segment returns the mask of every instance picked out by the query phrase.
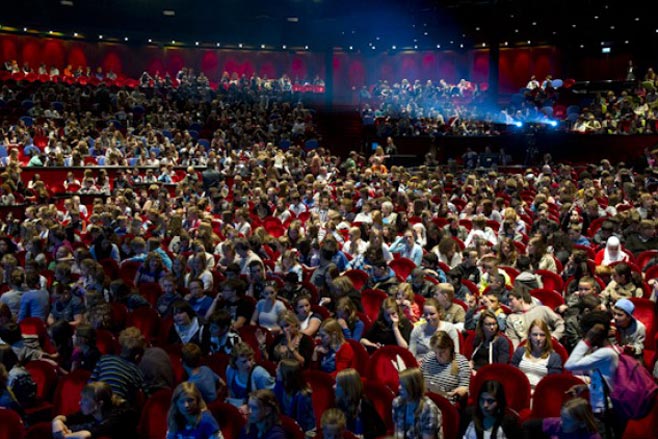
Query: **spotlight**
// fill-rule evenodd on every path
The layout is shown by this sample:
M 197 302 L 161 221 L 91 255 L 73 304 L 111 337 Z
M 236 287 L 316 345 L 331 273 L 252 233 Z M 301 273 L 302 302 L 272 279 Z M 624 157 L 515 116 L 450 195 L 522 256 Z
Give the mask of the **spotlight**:
M 558 122 L 554 120 L 551 120 L 547 123 L 552 127 L 557 127 L 558 123 Z
M 521 128 L 523 125 L 524 124 L 520 121 L 516 121 L 515 123 L 514 121 L 514 126 L 518 127 L 516 128 Z

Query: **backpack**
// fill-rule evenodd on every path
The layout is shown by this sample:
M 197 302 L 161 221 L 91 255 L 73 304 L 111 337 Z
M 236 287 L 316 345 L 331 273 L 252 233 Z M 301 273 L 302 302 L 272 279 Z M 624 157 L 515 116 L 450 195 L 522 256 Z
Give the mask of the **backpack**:
M 618 366 L 613 379 L 614 385 L 612 392 L 603 378 L 605 395 L 610 397 L 615 414 L 624 419 L 640 419 L 647 415 L 653 406 L 658 391 L 658 387 L 647 369 L 637 360 L 625 354 L 619 354 L 619 359 Z

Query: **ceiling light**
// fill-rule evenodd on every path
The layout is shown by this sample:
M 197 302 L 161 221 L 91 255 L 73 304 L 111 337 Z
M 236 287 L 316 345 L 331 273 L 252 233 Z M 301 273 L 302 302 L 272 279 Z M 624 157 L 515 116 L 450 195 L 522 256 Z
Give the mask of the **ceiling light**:
M 611 28 L 609 29 L 614 30 L 615 28 L 615 26 L 613 25 L 609 27 Z
M 239 48 L 242 48 L 243 46 L 242 42 L 241 44 L 240 42 L 238 45 Z
M 166 9 L 162 12 L 164 16 L 172 17 L 175 16 L 175 10 L 167 9 Z
M 476 27 L 475 29 L 476 31 L 480 31 L 480 27 Z
M 199 42 L 197 42 L 199 41 L 195 42 L 195 46 L 199 46 Z
M 73 6 L 74 4 L 72 0 L 61 0 L 60 3 L 61 5 L 66 6 Z
M 124 41 L 128 41 L 130 39 L 128 37 L 124 37 Z
M 216 47 L 220 47 L 221 45 L 222 44 L 218 42 L 217 44 L 216 42 Z
M 580 46 L 581 49 L 585 47 L 584 46 L 582 43 Z
M 99 35 L 99 39 L 103 40 L 101 39 L 103 39 L 103 35 Z
M 637 17 L 635 19 L 636 22 L 640 21 L 640 19 L 641 18 Z
M 288 47 L 285 45 L 286 44 L 282 45 L 282 49 L 284 49 L 284 50 Z
M 353 50 L 353 46 L 349 46 L 349 50 Z
M 23 29 L 23 32 L 27 32 L 28 30 L 25 26 Z
M 309 48 L 309 46 L 307 45 L 303 47 L 305 48 L 303 49 L 308 50 Z
M 424 36 L 427 36 L 428 34 L 428 32 L 424 32 Z
M 531 40 L 528 40 L 527 43 L 529 46 L 531 44 Z
M 462 44 L 460 44 L 460 48 L 463 48 L 465 46 Z
M 371 47 L 373 51 L 374 50 L 377 48 L 374 46 Z
M 482 47 L 486 47 L 486 43 L 482 43 Z
M 438 43 L 436 46 L 437 49 L 440 49 L 441 47 L 440 43 L 439 45 Z
M 535 21 L 531 23 L 533 24 L 531 25 L 536 26 L 537 24 L 537 22 Z
M 508 42 L 506 40 L 504 43 L 504 46 L 508 46 Z
M 611 48 L 609 47 L 603 47 L 601 51 L 602 51 L 603 54 L 607 54 L 611 53 Z
M 392 50 L 396 50 L 397 47 L 394 45 L 392 46 Z
M 578 26 L 576 24 L 572 24 L 572 28 L 576 28 Z
M 299 22 L 299 18 L 297 17 L 288 17 L 287 20 L 289 22 L 295 22 L 293 23 Z
M 624 43 L 625 44 L 629 44 L 629 40 L 625 40 Z
M 596 14 L 594 17 L 595 20 L 598 20 L 599 18 L 598 14 L 597 16 Z
M 174 41 L 173 39 L 171 42 L 172 45 L 175 45 L 176 43 L 175 39 Z
M 78 33 L 76 31 L 73 35 L 74 37 L 78 37 Z
M 380 39 L 379 35 L 378 37 L 377 35 L 376 40 L 379 41 Z
M 418 49 L 418 46 L 416 45 L 414 45 L 414 49 Z
M 451 39 L 450 44 L 454 44 L 454 41 L 452 40 Z
M 152 39 L 149 38 L 148 41 L 148 43 L 152 43 Z
M 519 29 L 515 29 L 514 33 L 515 31 L 515 33 L 519 33 Z

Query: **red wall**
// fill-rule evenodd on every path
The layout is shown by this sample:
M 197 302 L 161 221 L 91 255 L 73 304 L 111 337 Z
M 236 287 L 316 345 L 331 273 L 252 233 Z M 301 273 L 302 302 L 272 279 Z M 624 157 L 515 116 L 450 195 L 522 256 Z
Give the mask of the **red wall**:
M 323 53 L 250 51 L 179 48 L 165 48 L 153 46 L 139 47 L 102 42 L 94 43 L 7 34 L 0 34 L 0 61 L 15 59 L 21 64 L 26 61 L 35 68 L 42 62 L 62 68 L 67 64 L 100 67 L 137 78 L 144 70 L 154 73 L 158 71 L 174 74 L 184 65 L 204 72 L 211 81 L 217 81 L 223 71 L 249 75 L 254 72 L 276 78 L 286 72 L 291 78 L 312 79 L 316 75 L 325 78 L 325 57 Z M 489 71 L 489 50 L 484 48 L 467 51 L 430 51 L 385 53 L 336 52 L 333 57 L 335 95 L 339 98 L 351 96 L 354 89 L 381 79 L 398 82 L 401 78 L 439 81 L 442 77 L 453 84 L 464 78 L 480 83 L 487 82 Z M 505 48 L 500 51 L 499 71 L 500 91 L 504 93 L 515 92 L 526 83 L 532 73 L 541 79 L 549 72 L 556 78 L 561 78 L 565 75 L 579 79 L 618 79 L 623 78 L 628 57 L 624 55 L 581 57 L 563 71 L 560 51 L 553 47 Z

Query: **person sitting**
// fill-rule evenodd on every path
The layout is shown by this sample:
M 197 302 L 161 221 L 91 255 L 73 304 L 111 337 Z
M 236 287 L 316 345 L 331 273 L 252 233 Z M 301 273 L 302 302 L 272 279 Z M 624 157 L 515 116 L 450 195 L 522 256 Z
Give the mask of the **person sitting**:
M 226 382 L 228 393 L 227 402 L 232 404 L 244 411 L 248 399 L 251 392 L 263 389 L 273 389 L 275 381 L 266 369 L 256 364 L 254 360 L 255 354 L 252 348 L 247 344 L 243 342 L 236 344 L 232 352 L 230 362 L 226 370 Z
M 617 300 L 612 310 L 615 325 L 611 327 L 611 335 L 623 352 L 638 359 L 642 359 L 644 351 L 646 334 L 646 329 L 645 325 L 634 317 L 635 305 L 629 299 L 624 298 Z
M 200 347 L 193 343 L 188 343 L 182 346 L 181 355 L 181 361 L 188 378 L 188 382 L 194 383 L 201 393 L 205 402 L 210 403 L 216 400 L 220 391 L 224 388 L 225 384 L 221 378 L 210 368 L 201 364 L 202 358 L 202 353 Z
M 266 328 L 276 334 L 280 333 L 281 329 L 278 323 L 279 317 L 287 308 L 283 301 L 278 298 L 278 285 L 274 282 L 268 280 L 261 294 L 260 299 L 257 303 L 253 314 L 251 318 L 251 325 L 257 325 Z
M 509 363 L 510 357 L 510 350 L 509 343 L 505 336 L 501 334 L 498 318 L 494 312 L 490 310 L 485 310 L 480 314 L 476 329 L 476 335 L 473 341 L 473 349 L 470 361 L 471 368 L 475 374 L 480 367 L 489 364 L 505 364 Z
M 114 393 L 110 385 L 102 381 L 88 383 L 83 389 L 81 395 L 79 412 L 69 416 L 57 415 L 52 422 L 52 433 L 54 439 L 75 438 L 94 438 L 105 437 L 137 438 L 136 426 L 138 419 L 137 413 L 132 409 L 126 401 Z
M 598 266 L 608 266 L 616 262 L 625 262 L 629 261 L 629 256 L 621 248 L 621 244 L 619 238 L 615 236 L 610 236 L 607 241 L 605 248 L 598 251 L 595 256 L 595 264 Z
M 622 262 L 614 266 L 612 274 L 612 279 L 600 295 L 603 302 L 606 307 L 612 307 L 619 299 L 623 298 L 642 297 L 644 293 L 640 274 L 633 273 L 628 264 Z
M 281 427 L 280 414 L 280 409 L 275 395 L 270 389 L 261 389 L 250 394 L 248 401 L 248 411 L 247 424 L 241 431 L 238 439 L 288 439 L 285 430 Z
M 75 329 L 74 340 L 74 348 L 71 360 L 71 370 L 80 369 L 91 371 L 93 371 L 101 356 L 101 354 L 96 345 L 96 331 L 91 325 L 83 323 Z
M 335 376 L 340 370 L 355 366 L 355 356 L 351 346 L 344 338 L 342 329 L 335 319 L 327 319 L 322 324 L 318 333 L 318 337 L 320 342 L 315 348 L 312 355 L 312 361 L 317 363 L 320 369 Z
M 240 335 L 232 329 L 230 312 L 226 309 L 219 309 L 211 314 L 208 320 L 208 324 L 210 335 L 210 345 L 209 354 L 220 353 L 231 354 L 233 347 L 241 341 Z
M 426 394 L 425 377 L 419 368 L 411 368 L 400 372 L 399 395 L 393 401 L 393 419 L 396 438 L 411 439 L 430 439 L 443 438 L 443 423 L 441 411 L 436 405 Z
M 542 435 L 545 437 L 557 438 L 584 439 L 601 439 L 594 415 L 588 401 L 582 398 L 574 398 L 568 400 L 563 404 L 559 417 L 552 417 L 543 419 L 531 420 L 524 422 L 523 427 L 526 433 L 526 437 L 532 437 Z
M 415 326 L 410 334 L 409 349 L 418 361 L 422 361 L 423 357 L 430 351 L 430 341 L 433 335 L 439 331 L 445 331 L 453 340 L 454 345 L 459 349 L 459 337 L 457 328 L 452 323 L 444 321 L 442 317 L 443 313 L 443 308 L 435 298 L 428 298 L 423 305 L 423 317 L 424 321 Z
M 415 295 L 413 289 L 409 283 L 404 282 L 399 285 L 396 294 L 396 300 L 401 309 L 402 309 L 405 316 L 413 325 L 420 319 L 421 310 L 415 300 Z
M 421 368 L 425 381 L 428 390 L 438 393 L 449 399 L 454 403 L 464 404 L 468 395 L 471 373 L 469 362 L 464 356 L 456 352 L 454 343 L 445 331 L 439 331 L 434 334 L 430 340 L 431 351 L 426 354 L 422 359 Z
M 452 323 L 461 329 L 465 321 L 465 311 L 462 306 L 454 302 L 455 289 L 451 283 L 441 283 L 437 285 L 434 297 L 436 298 L 442 308 L 443 320 L 447 322 Z
M 171 403 L 167 417 L 167 430 L 165 438 L 170 439 L 196 438 L 199 439 L 223 439 L 220 427 L 215 419 L 208 409 L 200 391 L 194 383 L 188 382 L 182 382 L 175 389 L 172 395 Z
M 311 361 L 311 357 L 314 349 L 312 339 L 301 332 L 299 320 L 291 311 L 286 310 L 280 315 L 279 322 L 279 326 L 282 332 L 276 336 L 270 345 L 265 347 L 267 358 L 271 361 L 278 362 L 283 359 L 293 359 L 299 362 L 303 366 L 308 367 Z M 265 339 L 259 340 L 265 343 Z
M 304 377 L 302 367 L 298 361 L 290 359 L 283 359 L 279 364 L 277 368 L 276 383 L 273 391 L 277 398 L 282 414 L 288 416 L 296 421 L 309 437 L 315 433 L 316 425 L 316 421 L 312 404 L 311 389 Z
M 7 370 L 4 364 L 0 363 L 0 408 L 13 410 L 22 416 L 23 414 L 23 409 L 20 404 L 16 398 L 9 385 L 9 375 Z
M 541 305 L 533 305 L 532 298 L 528 292 L 515 289 L 509 293 L 511 313 L 507 318 L 505 335 L 512 340 L 515 348 L 518 347 L 519 343 L 527 336 L 528 330 L 534 320 L 539 320 L 545 321 L 551 330 L 554 337 L 559 340 L 564 333 L 564 320 L 552 310 L 548 307 Z
M 546 323 L 542 320 L 537 319 L 532 322 L 529 328 L 525 346 L 519 346 L 514 353 L 511 363 L 525 373 L 533 391 L 537 384 L 544 376 L 552 374 L 558 374 L 562 372 L 562 360 L 559 354 L 553 349 L 550 331 Z
M 356 307 L 349 297 L 341 297 L 338 301 L 336 307 L 336 319 L 338 323 L 342 328 L 345 339 L 352 339 L 359 342 L 362 337 L 365 325 L 358 315 Z
M 374 404 L 365 396 L 363 382 L 358 372 L 352 368 L 341 370 L 336 376 L 335 393 L 336 407 L 344 413 L 346 420 L 346 428 L 355 435 L 359 435 L 366 439 L 374 439 L 384 435 L 386 431 L 386 427 L 382 419 L 375 408 Z
M 408 348 L 412 325 L 403 315 L 394 297 L 389 297 L 383 301 L 378 318 L 374 323 L 370 330 L 362 337 L 360 341 L 369 351 L 373 351 L 378 348 L 385 345 L 396 345 L 404 348 Z
M 518 419 L 518 415 L 508 408 L 503 385 L 499 381 L 489 380 L 481 384 L 478 395 L 476 395 L 474 408 L 467 411 L 467 415 L 462 418 L 462 429 L 464 429 L 463 439 L 494 438 L 519 439 L 522 437 L 522 431 L 519 425 Z
M 177 344 L 194 343 L 200 346 L 203 352 L 208 352 L 210 337 L 210 333 L 204 321 L 198 317 L 191 305 L 187 302 L 183 300 L 179 300 L 172 305 L 173 324 L 170 330 L 167 340 L 168 344 Z
M 344 432 L 348 431 L 347 428 L 347 420 L 345 414 L 340 409 L 332 408 L 331 409 L 325 410 L 321 418 L 321 433 L 323 439 L 344 439 Z

